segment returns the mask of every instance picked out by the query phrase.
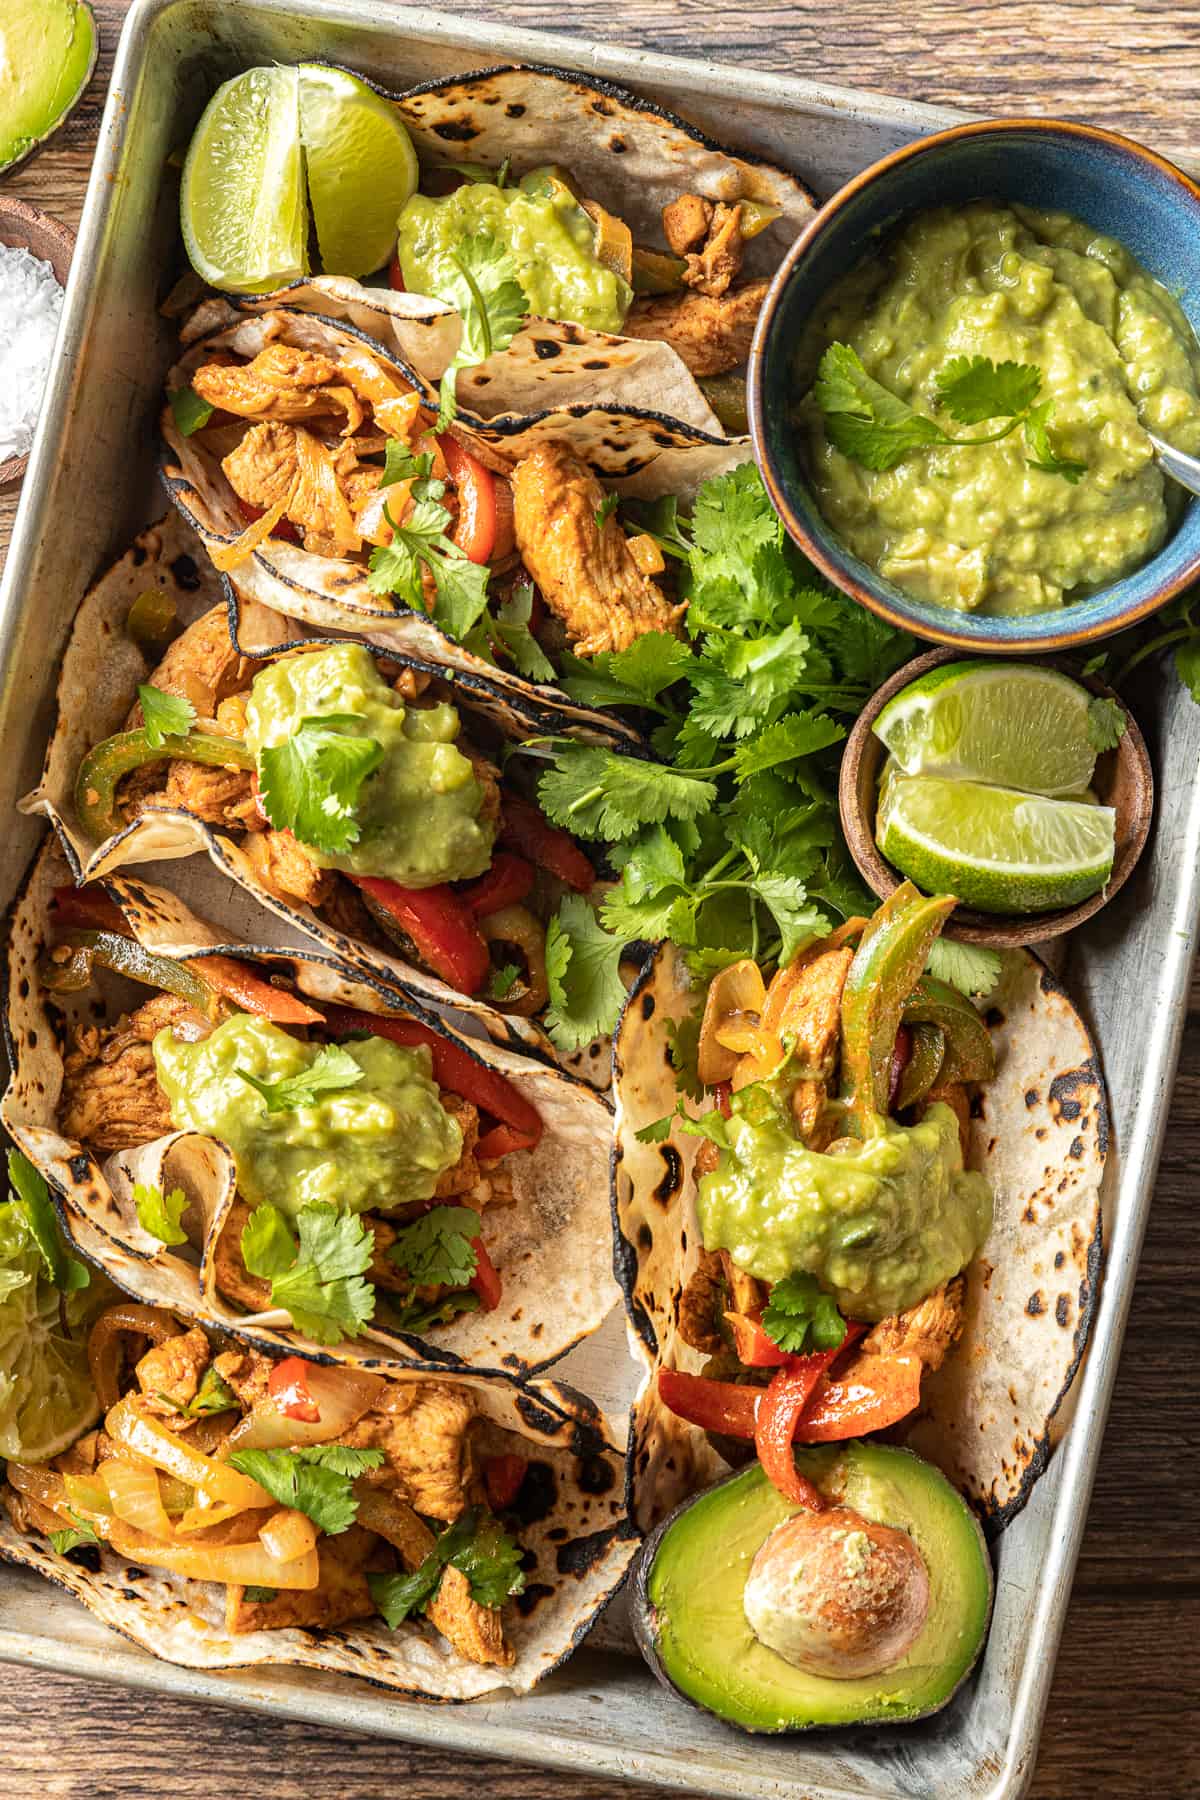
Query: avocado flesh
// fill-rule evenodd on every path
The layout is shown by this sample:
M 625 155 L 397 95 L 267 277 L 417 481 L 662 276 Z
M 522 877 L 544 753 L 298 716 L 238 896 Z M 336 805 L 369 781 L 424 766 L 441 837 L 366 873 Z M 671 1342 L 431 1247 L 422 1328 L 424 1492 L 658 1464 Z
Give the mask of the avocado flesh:
M 646 1585 L 652 1637 L 663 1674 L 685 1696 L 730 1723 L 761 1732 L 920 1718 L 945 1704 L 973 1665 L 986 1630 L 991 1602 L 991 1569 L 979 1526 L 963 1500 L 937 1469 L 908 1452 L 865 1442 L 796 1453 L 797 1465 L 825 1494 L 876 1522 L 907 1530 L 923 1554 L 930 1575 L 930 1609 L 923 1630 L 907 1655 L 882 1675 L 841 1681 L 803 1672 L 757 1640 L 744 1616 L 743 1591 L 753 1557 L 772 1529 L 799 1509 L 774 1488 L 757 1463 L 703 1494 L 687 1506 L 663 1532 Z
M 96 49 L 95 24 L 89 7 L 76 0 L 7 0 L 0 32 L 0 170 L 23 158 L 56 127 L 73 106 L 90 77 Z

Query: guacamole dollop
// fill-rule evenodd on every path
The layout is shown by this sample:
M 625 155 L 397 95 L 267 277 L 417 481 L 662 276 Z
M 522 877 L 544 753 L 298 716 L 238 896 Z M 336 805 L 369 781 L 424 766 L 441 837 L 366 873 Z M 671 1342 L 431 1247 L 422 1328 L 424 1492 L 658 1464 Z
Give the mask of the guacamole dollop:
M 313 1066 L 323 1045 L 303 1042 L 261 1017 L 238 1013 L 196 1043 L 176 1039 L 169 1027 L 157 1033 L 152 1046 L 159 1083 L 166 1094 L 174 1127 L 220 1138 L 234 1155 L 241 1194 L 253 1205 L 269 1202 L 291 1217 L 313 1201 L 333 1204 L 343 1211 L 384 1210 L 433 1197 L 439 1175 L 459 1161 L 463 1142 L 458 1124 L 442 1106 L 428 1047 L 403 1048 L 377 1036 L 345 1043 L 345 1050 L 362 1072 L 361 1080 L 340 1089 L 323 1090 L 293 1109 L 270 1112 L 263 1097 L 237 1073 L 241 1069 L 269 1084 L 299 1075 Z
M 383 759 L 361 786 L 356 809 L 360 837 L 348 849 L 334 853 L 310 850 L 318 864 L 359 875 L 389 878 L 406 887 L 421 888 L 482 874 L 489 866 L 497 826 L 483 817 L 484 792 L 470 761 L 456 746 L 461 724 L 455 707 L 445 704 L 413 709 L 381 679 L 372 657 L 363 646 L 349 643 L 313 653 L 284 658 L 269 665 L 255 677 L 246 706 L 246 742 L 257 758 L 264 748 L 288 744 L 306 718 L 337 714 L 339 734 L 372 739 L 383 748 Z
M 949 1106 L 936 1101 L 915 1126 L 881 1120 L 879 1136 L 845 1141 L 842 1153 L 831 1155 L 808 1150 L 795 1134 L 780 1108 L 752 1118 L 736 1112 L 725 1126 L 729 1147 L 698 1185 L 698 1214 L 706 1249 L 727 1249 L 737 1266 L 771 1284 L 796 1271 L 813 1274 L 847 1316 L 873 1322 L 909 1308 L 966 1266 L 987 1237 L 992 1221 L 992 1194 L 982 1174 L 964 1170 L 957 1121 Z
M 951 357 L 964 355 L 1035 365 L 1043 374 L 1039 399 L 1053 401 L 1050 428 L 1057 454 L 1087 464 L 1078 483 L 1031 466 L 1023 432 L 977 447 L 936 446 L 909 454 L 892 470 L 870 471 L 832 447 L 811 392 L 799 409 L 809 472 L 821 512 L 855 554 L 908 593 L 951 610 L 1023 615 L 1059 607 L 1130 573 L 1161 548 L 1182 497 L 1154 462 L 1149 430 L 1186 452 L 1200 452 L 1200 345 L 1176 300 L 1120 244 L 1068 215 L 982 201 L 923 212 L 833 287 L 804 337 L 797 367 L 802 392 L 809 389 L 820 353 L 834 340 L 850 344 L 872 378 L 959 437 L 965 430 L 935 405 L 936 377 Z
M 622 276 L 599 261 L 594 252 L 595 226 L 568 188 L 559 183 L 551 193 L 540 194 L 484 182 L 464 185 L 442 199 L 416 194 L 403 207 L 398 220 L 398 255 L 406 288 L 413 293 L 452 298 L 463 280 L 452 253 L 463 239 L 480 233 L 493 237 L 512 257 L 532 314 L 608 332 L 619 332 L 632 299 L 632 289 Z

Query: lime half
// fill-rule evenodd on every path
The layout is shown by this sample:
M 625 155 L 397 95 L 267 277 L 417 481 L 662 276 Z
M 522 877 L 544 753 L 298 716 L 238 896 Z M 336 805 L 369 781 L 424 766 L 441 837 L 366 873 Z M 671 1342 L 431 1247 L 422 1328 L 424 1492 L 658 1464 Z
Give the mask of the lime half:
M 1068 795 L 1089 788 L 1097 754 L 1088 741 L 1089 693 L 1077 683 L 1053 670 L 985 661 L 950 663 L 933 669 L 902 690 L 882 709 L 873 729 L 905 773 L 986 782 L 1048 796 Z
M 409 135 L 395 108 L 359 79 L 339 69 L 317 65 L 300 66 L 299 106 L 301 137 L 306 159 L 308 187 L 323 268 L 328 273 L 357 277 L 375 270 L 388 261 L 395 247 L 399 212 L 417 188 L 418 162 Z
M 299 74 L 295 68 L 261 67 L 244 72 L 219 88 L 203 114 L 190 143 L 181 183 L 181 227 L 190 262 L 203 279 L 214 287 L 243 292 L 264 292 L 306 273 L 308 221 L 299 115 Z
M 876 827 L 877 844 L 883 856 L 927 893 L 954 893 L 963 904 L 989 913 L 1012 914 L 1053 910 L 1078 903 L 1102 889 L 1110 876 L 1114 858 L 1115 812 L 1110 808 L 1028 794 L 973 782 L 892 773 L 882 787 Z
M 98 1419 L 101 1409 L 93 1389 L 86 1352 L 87 1323 L 112 1294 L 108 1283 L 93 1271 L 91 1286 L 63 1296 L 45 1276 L 40 1257 L 17 1206 L 0 1203 L 0 1458 L 32 1463 L 44 1462 L 66 1448 Z

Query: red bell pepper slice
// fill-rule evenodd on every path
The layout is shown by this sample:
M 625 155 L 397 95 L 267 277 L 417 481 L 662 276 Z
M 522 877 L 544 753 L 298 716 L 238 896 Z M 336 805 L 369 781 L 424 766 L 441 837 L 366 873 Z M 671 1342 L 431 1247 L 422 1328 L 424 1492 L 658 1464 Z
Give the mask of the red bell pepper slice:
M 290 1418 L 311 1423 L 320 1422 L 320 1410 L 308 1387 L 308 1364 L 302 1359 L 294 1356 L 285 1358 L 273 1366 L 268 1381 L 268 1391 L 278 1410 Z
M 495 477 L 490 469 L 476 458 L 450 433 L 438 434 L 437 441 L 458 496 L 458 515 L 451 538 L 473 564 L 486 564 L 495 546 L 497 519 Z
M 374 1014 L 341 1005 L 326 1008 L 326 1024 L 335 1035 L 364 1030 L 408 1048 L 422 1043 L 431 1049 L 435 1077 L 440 1087 L 467 1099 L 500 1123 L 480 1138 L 476 1154 L 491 1161 L 512 1150 L 535 1148 L 543 1133 L 544 1125 L 534 1106 L 503 1076 L 477 1061 L 465 1047 L 415 1020 Z M 503 1148 L 489 1147 L 501 1132 L 508 1134 Z
M 393 290 L 402 292 L 406 291 L 406 287 L 397 250 L 391 257 L 388 270 L 389 284 Z
M 486 1311 L 495 1310 L 500 1304 L 502 1293 L 500 1277 L 480 1236 L 471 1241 L 476 1257 L 476 1267 L 469 1284 L 471 1288 L 479 1297 L 482 1308 Z
M 130 934 L 129 925 L 120 909 L 103 888 L 89 886 L 82 888 L 64 886 L 55 889 L 53 895 L 53 922 L 66 929 L 74 928 L 111 931 L 126 936 Z
M 862 1328 L 848 1327 L 841 1343 L 834 1349 L 803 1356 L 791 1356 L 776 1372 L 761 1399 L 755 1418 L 755 1447 L 760 1463 L 774 1486 L 787 1498 L 816 1512 L 825 1504 L 814 1484 L 796 1470 L 792 1447 L 796 1431 L 820 1379 L 839 1354 Z
M 484 1481 L 489 1506 L 493 1512 L 503 1512 L 512 1507 L 523 1484 L 528 1467 L 528 1458 L 513 1454 L 500 1454 L 487 1459 L 484 1464 Z
M 533 888 L 535 877 L 534 869 L 522 858 L 505 851 L 499 851 L 494 854 L 491 868 L 477 880 L 456 889 L 457 894 L 475 919 L 481 919 L 524 900 Z
M 282 517 L 272 529 L 272 535 L 299 545 L 300 537 L 296 527 L 290 519 Z M 252 504 L 238 497 L 237 503 L 241 514 L 248 525 L 262 517 L 266 509 Z
M 591 863 L 568 833 L 550 824 L 537 806 L 516 796 L 506 795 L 503 801 L 501 841 L 578 892 L 589 892 L 596 880 L 595 871 Z
M 780 1368 L 795 1360 L 789 1353 L 782 1350 L 767 1334 L 757 1319 L 744 1314 L 728 1311 L 723 1315 L 733 1335 L 736 1354 L 743 1365 L 754 1368 Z
M 487 982 L 491 966 L 488 948 L 470 911 L 448 885 L 442 884 L 423 889 L 410 889 L 385 878 L 354 876 L 350 879 L 396 919 L 430 968 L 458 992 L 470 995 L 479 993 Z

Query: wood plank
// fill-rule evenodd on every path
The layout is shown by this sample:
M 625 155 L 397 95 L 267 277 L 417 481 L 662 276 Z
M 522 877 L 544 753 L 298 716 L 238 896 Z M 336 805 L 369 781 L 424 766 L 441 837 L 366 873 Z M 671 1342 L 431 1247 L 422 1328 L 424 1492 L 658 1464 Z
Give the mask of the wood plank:
M 1200 1018 L 1191 1022 L 1115 1400 L 1032 1793 L 1040 1800 L 1133 1800 L 1151 1788 L 1164 1800 L 1185 1800 L 1200 1792 L 1200 1740 L 1192 1649 L 1200 1633 L 1200 1407 L 1194 1299 L 1195 1178 L 1200 1152 Z M 1200 69 L 1200 5 L 1194 0 L 1049 0 L 1019 8 L 998 0 L 840 0 L 777 0 L 713 9 L 702 0 L 646 0 L 616 16 L 608 0 L 580 0 L 565 14 L 555 0 L 457 0 L 456 14 L 480 18 L 481 59 L 486 57 L 486 19 L 623 41 L 668 53 L 709 56 L 991 113 L 1062 113 L 1092 118 L 1200 165 L 1200 128 L 1193 103 Z M 570 1779 L 172 1702 L 10 1668 L 0 1682 L 0 1776 L 13 1800 L 48 1792 L 60 1799 L 207 1800 L 228 1794 L 294 1800 L 327 1794 L 342 1800 L 465 1800 L 484 1786 L 502 1800 L 619 1800 L 640 1790 L 584 1777 Z M 73 224 L 78 216 L 124 0 L 98 0 L 103 56 L 89 99 L 55 145 L 4 185 Z M 11 529 L 16 495 L 0 493 L 0 557 Z

